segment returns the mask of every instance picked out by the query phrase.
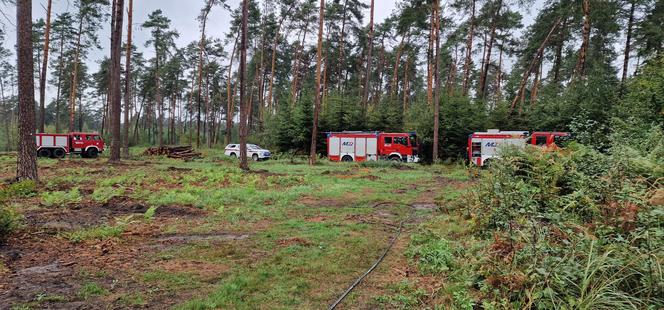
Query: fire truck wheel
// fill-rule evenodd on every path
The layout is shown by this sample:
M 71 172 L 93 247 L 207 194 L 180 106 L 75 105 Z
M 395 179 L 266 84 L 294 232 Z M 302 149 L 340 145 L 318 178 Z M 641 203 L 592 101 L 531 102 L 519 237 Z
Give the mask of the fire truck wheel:
M 91 148 L 86 151 L 86 154 L 88 158 L 97 158 L 98 156 L 98 150 L 95 148 Z
M 401 162 L 401 158 L 398 156 L 394 155 L 395 156 L 391 156 L 389 159 L 392 161 L 397 162 Z
M 252 157 L 253 161 L 258 161 L 259 159 L 258 155 L 257 154 L 253 154 Z
M 53 152 L 53 157 L 58 158 L 60 159 L 65 157 L 66 154 L 64 150 L 62 149 L 55 149 Z
M 40 149 L 38 152 L 38 157 L 46 157 L 46 158 L 51 156 L 51 151 L 48 149 Z
M 343 156 L 341 161 L 344 162 L 352 162 L 353 160 L 354 159 L 350 156 L 348 155 L 344 155 L 346 156 Z

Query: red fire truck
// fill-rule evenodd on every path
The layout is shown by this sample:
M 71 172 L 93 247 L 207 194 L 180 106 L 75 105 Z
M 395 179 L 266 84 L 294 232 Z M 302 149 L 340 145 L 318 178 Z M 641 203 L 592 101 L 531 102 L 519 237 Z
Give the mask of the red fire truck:
M 104 142 L 101 136 L 97 133 L 72 132 L 67 134 L 53 134 L 41 133 L 35 134 L 35 138 L 37 147 L 37 153 L 38 157 L 62 158 L 69 154 L 77 154 L 84 158 L 96 158 L 104 149 Z
M 535 132 L 531 134 L 527 131 L 502 131 L 495 129 L 491 129 L 486 132 L 476 132 L 470 135 L 468 141 L 468 155 L 470 162 L 478 166 L 484 166 L 493 159 L 499 157 L 499 148 L 510 145 L 517 147 L 524 147 L 528 144 L 544 147 L 555 147 L 561 140 L 570 138 L 570 134 L 565 132 Z
M 394 133 L 372 132 L 350 132 L 332 132 L 327 135 L 328 156 L 331 161 L 358 162 L 366 161 L 387 160 L 412 163 L 420 161 L 417 150 L 417 137 L 415 133 Z

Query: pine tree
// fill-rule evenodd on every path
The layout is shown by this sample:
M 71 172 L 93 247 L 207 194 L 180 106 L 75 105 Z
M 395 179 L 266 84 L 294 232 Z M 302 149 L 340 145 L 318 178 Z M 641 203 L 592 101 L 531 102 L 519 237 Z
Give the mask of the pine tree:
M 124 0 L 114 0 L 112 19 L 111 45 L 110 88 L 110 109 L 109 107 L 111 126 L 111 137 L 110 162 L 120 162 L 121 142 L 121 106 L 122 102 L 121 83 L 121 60 L 122 36 L 124 9 Z
M 36 156 L 37 154 L 35 141 L 32 135 L 35 131 L 34 94 L 34 80 L 32 34 L 32 0 L 23 0 L 17 2 L 16 20 L 17 22 L 17 49 L 18 89 L 19 105 L 18 110 L 19 126 L 18 133 L 19 137 L 18 142 L 17 180 L 38 180 L 37 163 Z

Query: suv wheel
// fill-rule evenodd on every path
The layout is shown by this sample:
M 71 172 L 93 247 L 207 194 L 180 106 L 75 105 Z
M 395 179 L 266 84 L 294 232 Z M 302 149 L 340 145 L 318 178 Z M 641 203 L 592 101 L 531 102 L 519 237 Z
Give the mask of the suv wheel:
M 259 156 L 257 154 L 253 154 L 252 157 L 253 161 L 257 161 L 259 160 Z
M 230 156 L 232 158 L 237 158 L 237 157 L 236 153 L 231 153 Z

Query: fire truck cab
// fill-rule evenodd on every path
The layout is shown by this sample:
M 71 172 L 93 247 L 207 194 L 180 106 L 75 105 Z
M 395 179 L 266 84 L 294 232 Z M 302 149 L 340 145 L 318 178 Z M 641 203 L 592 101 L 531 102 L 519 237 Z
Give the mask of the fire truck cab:
M 356 161 L 360 162 L 365 161 L 390 160 L 400 162 L 419 162 L 419 157 L 417 151 L 417 137 L 415 133 L 393 133 L 371 132 L 330 132 L 327 139 L 328 156 L 331 161 L 342 161 L 349 162 Z
M 533 132 L 530 138 L 529 144 L 536 146 L 556 147 L 561 145 L 562 142 L 571 138 L 570 133 L 564 132 Z

